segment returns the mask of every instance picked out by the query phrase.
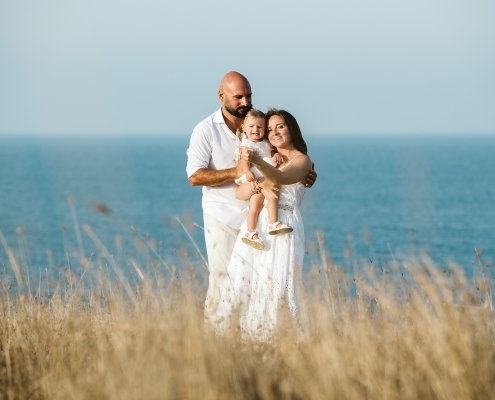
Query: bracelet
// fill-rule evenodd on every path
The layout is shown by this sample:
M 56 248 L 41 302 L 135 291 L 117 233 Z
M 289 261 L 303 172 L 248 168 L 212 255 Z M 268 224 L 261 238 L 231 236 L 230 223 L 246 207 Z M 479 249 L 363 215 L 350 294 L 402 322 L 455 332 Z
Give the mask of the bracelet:
M 253 194 L 257 194 L 261 193 L 261 189 L 257 180 L 256 178 L 255 180 L 251 182 L 251 190 Z

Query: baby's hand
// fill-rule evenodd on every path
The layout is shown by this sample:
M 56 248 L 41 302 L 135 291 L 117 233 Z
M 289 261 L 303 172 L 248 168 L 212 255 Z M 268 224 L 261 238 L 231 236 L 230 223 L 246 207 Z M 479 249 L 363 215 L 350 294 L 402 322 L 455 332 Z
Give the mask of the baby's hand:
M 251 172 L 246 173 L 246 178 L 248 182 L 251 182 L 255 180 L 256 178 L 256 177 L 253 172 L 249 171 Z
M 284 162 L 283 158 L 279 153 L 275 153 L 272 158 L 273 161 L 278 165 L 282 164 Z

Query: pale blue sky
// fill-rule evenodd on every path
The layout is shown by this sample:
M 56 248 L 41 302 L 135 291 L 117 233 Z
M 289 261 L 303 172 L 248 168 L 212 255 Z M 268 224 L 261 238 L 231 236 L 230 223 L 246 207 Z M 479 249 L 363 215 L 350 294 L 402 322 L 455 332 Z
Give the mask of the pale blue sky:
M 219 79 L 229 70 L 236 70 L 246 75 L 252 84 L 255 106 L 262 109 L 272 106 L 287 109 L 296 115 L 306 133 L 422 133 L 495 132 L 495 1 L 423 0 L 406 1 L 396 0 L 329 0 L 207 1 L 189 0 L 174 2 L 153 0 L 127 1 L 118 0 L 50 1 L 0 0 L 0 133 L 189 133 L 195 124 L 218 108 L 217 92 Z

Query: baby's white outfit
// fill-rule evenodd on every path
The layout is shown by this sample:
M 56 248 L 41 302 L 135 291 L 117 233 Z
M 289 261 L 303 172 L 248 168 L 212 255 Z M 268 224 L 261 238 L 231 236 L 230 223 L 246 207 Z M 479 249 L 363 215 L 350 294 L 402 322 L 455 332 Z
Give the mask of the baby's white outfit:
M 255 150 L 263 159 L 266 162 L 273 166 L 276 166 L 275 162 L 272 160 L 271 151 L 271 146 L 268 141 L 264 140 L 260 142 L 254 142 L 250 140 L 244 135 L 242 140 L 240 146 L 250 148 Z M 235 180 L 235 184 L 239 185 L 247 181 L 245 174 Z M 251 170 L 257 178 L 263 176 L 254 165 Z M 240 153 L 238 147 L 234 154 L 235 161 L 239 161 L 240 157 Z

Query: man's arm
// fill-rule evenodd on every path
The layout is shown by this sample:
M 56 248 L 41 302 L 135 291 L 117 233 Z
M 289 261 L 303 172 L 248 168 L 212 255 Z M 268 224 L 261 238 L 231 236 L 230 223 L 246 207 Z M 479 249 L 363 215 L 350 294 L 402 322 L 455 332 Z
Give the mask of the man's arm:
M 225 184 L 233 181 L 243 175 L 242 174 L 237 166 L 229 169 L 221 170 L 214 170 L 206 168 L 202 168 L 198 170 L 192 175 L 189 177 L 189 181 L 192 186 L 196 186 L 200 185 L 205 186 L 217 186 Z
M 211 159 L 212 151 L 212 144 L 213 140 L 211 131 L 208 127 L 198 125 L 193 131 L 191 138 L 190 145 L 187 151 L 188 160 L 186 168 L 189 182 L 192 186 L 219 186 L 233 181 L 242 175 L 242 172 L 236 167 L 220 170 L 216 170 L 208 168 Z

